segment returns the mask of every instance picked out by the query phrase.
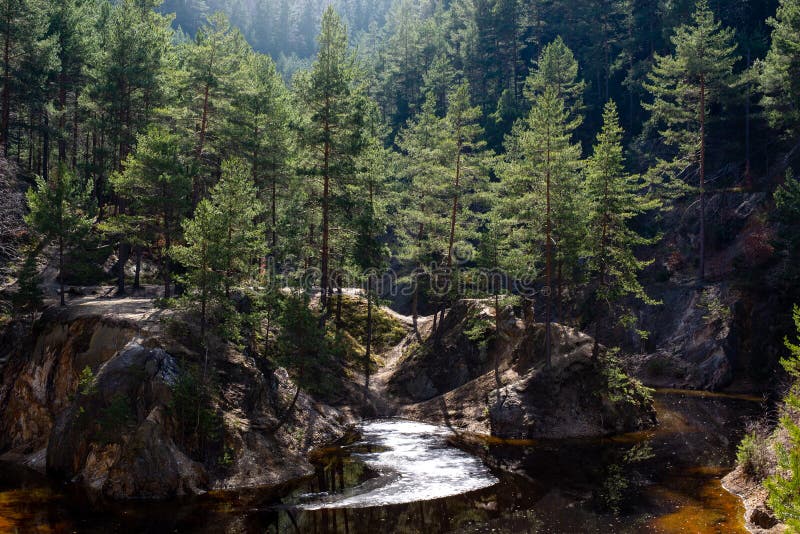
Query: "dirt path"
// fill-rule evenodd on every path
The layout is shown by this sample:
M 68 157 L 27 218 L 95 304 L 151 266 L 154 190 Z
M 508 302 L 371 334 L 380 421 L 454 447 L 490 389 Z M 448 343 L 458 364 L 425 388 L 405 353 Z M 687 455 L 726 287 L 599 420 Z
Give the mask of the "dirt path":
M 388 390 L 389 381 L 397 369 L 409 345 L 417 342 L 417 335 L 411 330 L 407 336 L 397 345 L 382 355 L 384 362 L 383 366 L 373 376 L 370 385 L 370 398 L 377 417 L 389 417 L 395 415 L 401 405 Z M 424 339 L 427 331 L 431 328 L 433 317 L 418 317 L 418 327 L 421 335 Z M 406 324 L 413 325 L 413 317 L 403 316 L 385 307 L 386 312 Z
M 147 286 L 136 292 L 123 297 L 114 296 L 115 286 L 82 287 L 82 296 L 67 296 L 67 305 L 61 309 L 58 297 L 50 297 L 45 300 L 46 305 L 51 308 L 59 308 L 68 318 L 73 319 L 90 316 L 101 316 L 130 321 L 137 324 L 141 330 L 148 329 L 159 325 L 161 317 L 169 311 L 155 305 L 154 294 L 158 290 L 158 286 Z

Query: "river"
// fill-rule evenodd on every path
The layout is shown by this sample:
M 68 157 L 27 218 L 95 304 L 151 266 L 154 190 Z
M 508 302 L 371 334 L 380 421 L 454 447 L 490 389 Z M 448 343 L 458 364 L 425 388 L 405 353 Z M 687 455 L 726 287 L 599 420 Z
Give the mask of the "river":
M 757 415 L 763 406 L 753 398 L 665 390 L 654 395 L 660 423 L 654 430 L 597 440 L 507 442 L 453 434 L 449 429 L 400 420 L 366 421 L 362 426 L 359 441 L 318 452 L 316 476 L 269 490 L 227 494 L 213 494 L 181 502 L 150 504 L 100 505 L 24 469 L 0 463 L 0 532 L 209 532 L 416 533 L 461 532 L 488 533 L 549 532 L 556 533 L 599 532 L 730 533 L 744 532 L 742 502 L 722 488 L 720 480 L 730 469 L 747 419 Z

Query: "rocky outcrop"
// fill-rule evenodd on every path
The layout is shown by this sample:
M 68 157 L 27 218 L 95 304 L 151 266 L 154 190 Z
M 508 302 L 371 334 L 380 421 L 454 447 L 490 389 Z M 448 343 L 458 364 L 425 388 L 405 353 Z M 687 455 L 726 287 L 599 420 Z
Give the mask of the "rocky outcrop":
M 508 438 L 567 438 L 601 436 L 647 428 L 655 424 L 655 414 L 648 391 L 625 374 L 613 360 L 604 355 L 597 359 L 592 357 L 593 339 L 573 329 L 553 324 L 552 368 L 545 366 L 545 326 L 539 323 L 527 327 L 507 310 L 501 317 L 501 332 L 495 333 L 492 309 L 477 301 L 460 302 L 450 310 L 443 321 L 439 351 L 433 350 L 435 334 L 431 334 L 421 345 L 431 344 L 429 350 L 421 351 L 417 345 L 409 348 L 415 352 L 402 361 L 388 382 L 395 392 L 406 392 L 406 398 L 414 398 L 421 375 L 433 384 L 426 395 L 435 389 L 437 395 L 421 402 L 407 401 L 396 413 L 401 416 L 449 426 L 457 430 Z M 462 336 L 464 331 L 475 332 L 475 328 L 464 328 L 478 320 L 482 321 L 483 340 L 476 336 L 469 340 L 472 346 Z M 455 362 L 459 350 L 466 350 L 465 362 Z M 476 358 L 480 348 L 484 350 L 482 358 Z
M 737 296 L 721 285 L 710 285 L 702 289 L 691 287 L 674 287 L 660 295 L 664 303 L 645 323 L 646 327 L 652 328 L 658 338 L 658 351 L 632 358 L 629 363 L 633 373 L 649 385 L 663 387 L 719 390 L 729 385 L 733 379 L 733 371 L 737 356 L 731 306 Z M 660 318 L 660 324 L 656 325 L 655 318 Z
M 161 328 L 158 322 L 136 323 L 94 310 L 78 313 L 74 310 L 49 312 L 32 330 L 16 330 L 20 336 L 9 348 L 0 386 L 0 454 L 3 459 L 21 462 L 72 482 L 92 492 L 116 499 L 159 499 L 200 493 L 213 489 L 239 489 L 271 485 L 314 473 L 307 453 L 341 437 L 350 423 L 344 415 L 300 392 L 290 411 L 297 390 L 286 372 L 222 343 L 200 356 L 191 349 L 192 327 Z M 199 377 L 211 387 L 197 388 Z M 180 324 L 174 317 L 165 323 Z
M 649 392 L 634 380 L 625 375 L 615 362 L 605 356 L 595 359 L 592 355 L 594 340 L 586 335 L 558 324 L 554 329 L 554 346 L 552 367 L 544 367 L 544 325 L 538 325 L 530 329 L 521 345 L 526 355 L 534 354 L 533 361 L 519 354 L 516 369 L 520 377 L 509 384 L 488 394 L 489 410 L 489 423 L 492 435 L 503 438 L 524 439 L 544 438 L 589 437 L 624 433 L 654 426 L 656 419 Z
M 175 443 L 175 425 L 169 412 L 173 389 L 177 384 L 181 373 L 177 360 L 162 349 L 148 349 L 133 341 L 102 365 L 95 379 L 58 417 L 47 446 L 47 472 L 61 478 L 77 481 L 92 489 L 112 498 L 160 498 L 198 493 L 208 487 L 209 478 L 203 465 L 190 459 Z
M 647 340 L 618 329 L 615 341 L 629 353 L 638 353 L 628 369 L 646 384 L 654 386 L 712 390 L 767 391 L 773 388 L 781 371 L 779 361 L 783 352 L 783 338 L 794 329 L 788 312 L 797 298 L 797 286 L 787 282 L 788 260 L 774 249 L 776 228 L 769 219 L 774 207 L 771 198 L 763 193 L 728 192 L 709 197 L 707 226 L 713 234 L 709 241 L 705 281 L 697 278 L 697 240 L 695 211 L 688 206 L 665 215 L 663 227 L 669 230 L 656 249 L 644 254 L 657 260 L 644 274 L 642 281 L 649 295 L 663 303 L 657 307 L 631 303 L 639 320 L 638 327 L 649 333 Z M 709 311 L 708 303 L 717 308 Z
M 73 319 L 58 309 L 45 314 L 32 330 L 25 324 L 13 323 L 3 333 L 2 358 L 6 360 L 0 380 L 0 451 L 9 452 L 37 469 L 44 469 L 44 450 L 57 416 L 67 409 L 77 388 L 81 370 L 87 367 L 97 367 L 124 346 L 137 329 L 132 322 L 97 315 Z
M 756 480 L 746 473 L 742 466 L 738 467 L 723 479 L 723 485 L 725 489 L 741 498 L 745 506 L 745 520 L 749 531 L 755 534 L 776 534 L 785 532 L 788 527 L 778 521 L 767 504 L 768 493 L 761 480 Z

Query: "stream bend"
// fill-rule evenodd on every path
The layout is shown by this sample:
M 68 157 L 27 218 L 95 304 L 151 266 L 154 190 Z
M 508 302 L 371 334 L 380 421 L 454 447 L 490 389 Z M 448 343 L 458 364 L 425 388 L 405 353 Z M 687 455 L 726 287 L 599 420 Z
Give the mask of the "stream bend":
M 454 433 L 448 428 L 398 419 L 366 421 L 360 425 L 362 440 L 353 447 L 368 445 L 372 447 L 372 452 L 357 452 L 352 455 L 379 475 L 341 494 L 327 495 L 299 507 L 309 511 L 330 508 L 362 508 L 401 504 L 449 497 L 493 486 L 498 482 L 481 460 L 448 444 L 446 439 Z

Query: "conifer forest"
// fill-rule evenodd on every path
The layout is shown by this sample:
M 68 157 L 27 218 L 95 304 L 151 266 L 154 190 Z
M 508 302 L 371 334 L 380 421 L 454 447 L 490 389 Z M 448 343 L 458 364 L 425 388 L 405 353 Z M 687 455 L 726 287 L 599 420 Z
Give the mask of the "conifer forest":
M 800 533 L 800 0 L 0 0 L 0 532 L 180 532 L 443 533 L 447 532 Z

